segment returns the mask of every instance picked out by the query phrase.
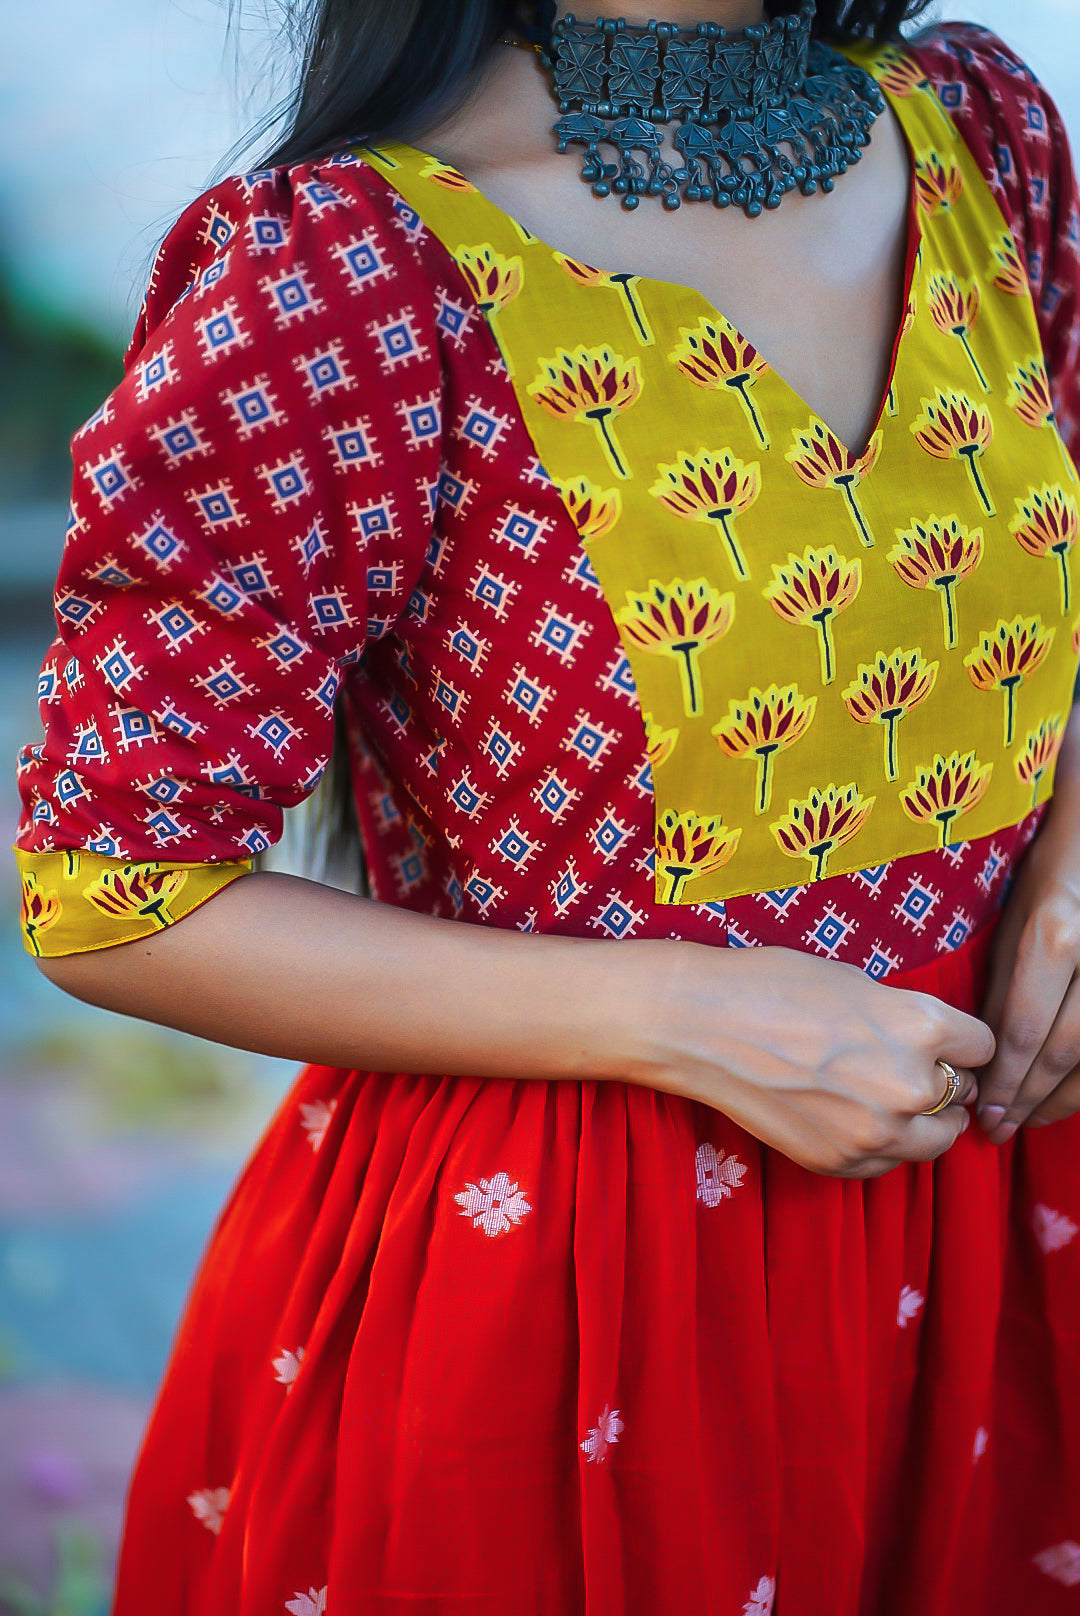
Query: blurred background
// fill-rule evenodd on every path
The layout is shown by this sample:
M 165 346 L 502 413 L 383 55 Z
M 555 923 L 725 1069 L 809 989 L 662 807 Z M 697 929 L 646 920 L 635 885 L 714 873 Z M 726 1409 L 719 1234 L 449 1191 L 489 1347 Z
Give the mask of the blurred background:
M 217 1211 L 293 1074 L 293 1067 L 123 1021 L 70 1000 L 49 987 L 21 954 L 13 862 L 0 859 L 0 1616 L 104 1616 L 126 1482 L 184 1298 Z M 50 587 L 59 556 L 67 507 L 70 435 L 114 387 L 156 245 L 178 212 L 214 180 L 252 165 L 269 140 L 243 141 L 290 90 L 295 65 L 275 0 L 244 0 L 227 34 L 228 0 L 51 0 L 46 22 L 33 5 L 6 8 L 0 72 L 0 608 L 0 843 L 10 845 L 17 815 L 12 766 L 18 745 L 39 735 L 34 693 L 37 666 L 51 636 Z M 938 14 L 966 17 L 998 30 L 1031 64 L 1056 98 L 1080 143 L 1080 27 L 1073 0 L 946 0 Z

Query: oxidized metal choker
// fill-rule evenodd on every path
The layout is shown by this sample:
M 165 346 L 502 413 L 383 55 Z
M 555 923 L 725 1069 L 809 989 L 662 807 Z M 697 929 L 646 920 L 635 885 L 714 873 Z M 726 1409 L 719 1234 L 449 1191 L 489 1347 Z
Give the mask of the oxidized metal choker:
M 738 206 L 751 218 L 778 206 L 788 192 L 832 191 L 835 179 L 859 159 L 886 101 L 870 75 L 824 44 L 811 40 L 815 0 L 804 0 L 798 12 L 736 32 L 705 22 L 690 30 L 656 20 L 641 28 L 620 19 L 599 19 L 590 26 L 569 15 L 555 22 L 547 57 L 562 115 L 554 127 L 560 153 L 572 145 L 585 146 L 582 178 L 598 197 L 618 194 L 625 209 L 636 209 L 642 196 L 660 197 L 665 207 L 676 210 L 683 200 Z M 673 141 L 683 162 L 669 162 L 664 155 L 664 126 L 677 120 Z M 603 146 L 613 148 L 619 161 L 605 161 Z

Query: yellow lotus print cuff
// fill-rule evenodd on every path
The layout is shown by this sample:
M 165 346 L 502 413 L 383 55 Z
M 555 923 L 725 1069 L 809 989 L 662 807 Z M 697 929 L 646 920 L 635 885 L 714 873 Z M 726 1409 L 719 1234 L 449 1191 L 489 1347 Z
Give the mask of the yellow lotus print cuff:
M 150 936 L 184 917 L 253 868 L 251 859 L 210 864 L 132 863 L 83 851 L 29 852 L 14 848 L 22 889 L 22 929 L 25 948 L 36 957 L 55 957 L 93 951 Z

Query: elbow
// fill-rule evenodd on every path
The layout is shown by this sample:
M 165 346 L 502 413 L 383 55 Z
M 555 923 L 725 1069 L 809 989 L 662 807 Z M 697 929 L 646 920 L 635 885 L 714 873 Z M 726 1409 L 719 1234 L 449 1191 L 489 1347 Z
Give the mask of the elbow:
M 146 938 L 86 950 L 82 952 L 36 958 L 35 962 L 40 972 L 55 986 L 73 998 L 102 1009 L 142 1019 L 158 1019 L 157 1013 L 172 996 L 175 988 L 175 973 L 169 967 L 163 970 L 159 956 L 165 932 L 152 941 Z
M 83 1002 L 106 1008 L 111 1008 L 110 984 L 115 985 L 115 972 L 111 967 L 111 963 L 102 957 L 116 951 L 108 949 L 76 954 L 36 958 L 34 962 L 42 975 L 61 991 Z

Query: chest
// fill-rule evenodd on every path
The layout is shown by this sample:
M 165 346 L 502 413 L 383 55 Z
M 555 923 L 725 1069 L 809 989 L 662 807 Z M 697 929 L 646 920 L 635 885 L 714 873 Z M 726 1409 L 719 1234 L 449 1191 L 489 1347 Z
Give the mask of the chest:
M 910 113 L 919 203 L 897 324 L 876 411 L 849 446 L 808 396 L 695 284 L 593 265 L 552 247 L 440 165 L 404 149 L 381 158 L 405 198 L 449 247 L 500 347 L 541 464 L 558 488 L 617 627 L 632 673 L 655 790 L 657 896 L 662 903 L 707 902 L 869 866 L 1013 824 L 1047 795 L 1075 675 L 1072 557 L 1078 526 L 1076 478 L 1054 425 L 1031 298 L 1010 268 L 1015 250 L 991 195 L 956 141 L 943 159 Z M 816 321 L 815 360 L 839 373 L 849 367 L 850 345 Z
M 907 273 L 918 225 L 914 204 L 913 153 L 899 120 L 889 111 L 875 123 L 870 146 L 832 194 L 807 198 L 795 193 L 778 209 L 749 220 L 740 211 L 690 203 L 673 212 L 649 205 L 629 214 L 614 202 L 598 203 L 584 184 L 574 184 L 575 157 L 558 155 L 539 139 L 513 161 L 487 160 L 475 142 L 468 152 L 467 174 L 482 196 L 540 241 L 581 264 L 608 266 L 620 275 L 656 285 L 689 288 L 747 338 L 770 365 L 852 449 L 867 444 L 878 415 L 907 292 Z

